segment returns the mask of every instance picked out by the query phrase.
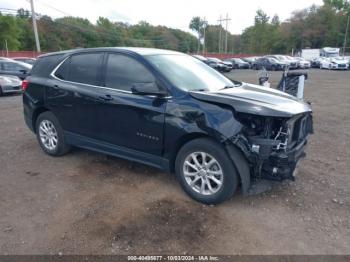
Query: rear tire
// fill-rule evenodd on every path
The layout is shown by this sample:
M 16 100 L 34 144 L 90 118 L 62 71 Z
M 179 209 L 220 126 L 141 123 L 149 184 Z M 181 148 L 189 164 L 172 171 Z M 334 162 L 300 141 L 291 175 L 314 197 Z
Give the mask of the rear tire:
M 224 148 L 219 144 L 207 138 L 199 138 L 189 142 L 182 147 L 178 153 L 175 163 L 175 170 L 176 176 L 183 189 L 190 197 L 199 202 L 206 204 L 218 204 L 233 196 L 238 186 L 238 177 L 237 172 L 232 162 Z
M 70 150 L 70 146 L 66 143 L 63 130 L 57 118 L 51 112 L 47 111 L 39 115 L 36 121 L 36 129 L 35 127 L 37 139 L 43 151 L 49 155 L 54 156 L 61 156 L 65 154 Z

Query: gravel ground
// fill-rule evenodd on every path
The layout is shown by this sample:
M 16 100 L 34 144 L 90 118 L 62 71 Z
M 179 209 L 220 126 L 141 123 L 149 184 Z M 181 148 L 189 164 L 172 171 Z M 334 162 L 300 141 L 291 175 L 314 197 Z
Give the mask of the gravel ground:
M 245 197 L 238 194 L 229 201 L 214 207 L 201 205 L 188 198 L 172 176 L 161 171 L 139 164 L 96 153 L 78 149 L 63 157 L 57 158 L 47 156 L 40 149 L 34 136 L 23 123 L 21 96 L 7 96 L 0 99 L 0 254 L 193 254 L 350 254 L 350 131 L 350 72 L 310 70 L 309 79 L 306 84 L 306 97 L 313 104 L 315 133 L 311 138 L 307 150 L 307 157 L 302 161 L 296 182 L 286 181 L 273 187 L 271 191 L 260 195 Z M 257 71 L 236 70 L 230 74 L 236 79 L 248 82 L 257 82 Z M 274 85 L 282 73 L 273 73 L 272 78 Z

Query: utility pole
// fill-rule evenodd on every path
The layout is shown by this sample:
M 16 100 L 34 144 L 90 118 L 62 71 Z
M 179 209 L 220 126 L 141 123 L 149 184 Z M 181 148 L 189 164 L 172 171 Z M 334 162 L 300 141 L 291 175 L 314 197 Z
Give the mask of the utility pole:
M 218 50 L 219 54 L 221 53 L 222 43 L 222 23 L 223 19 L 221 15 L 220 14 L 219 20 L 218 20 L 220 29 L 219 32 L 219 46 Z
M 10 56 L 9 55 L 8 52 L 8 48 L 7 39 L 5 39 L 5 43 L 6 57 Z
M 207 22 L 205 17 L 204 16 L 203 23 L 203 28 L 204 32 L 203 33 L 203 55 L 205 55 L 206 41 L 206 30 Z
M 39 40 L 37 27 L 36 20 L 36 15 L 34 9 L 34 3 L 33 1 L 35 0 L 30 0 L 31 7 L 32 19 L 34 33 L 35 37 L 37 52 L 41 52 L 40 44 Z
M 232 20 L 228 17 L 228 14 L 226 14 L 226 19 L 224 19 L 226 23 L 226 30 L 225 45 L 225 53 L 227 53 L 227 48 L 228 34 L 228 30 L 227 32 L 228 28 L 228 21 Z
M 350 15 L 348 15 L 346 30 L 344 39 L 343 50 L 343 56 L 345 56 L 345 52 L 347 41 L 348 29 L 349 25 Z

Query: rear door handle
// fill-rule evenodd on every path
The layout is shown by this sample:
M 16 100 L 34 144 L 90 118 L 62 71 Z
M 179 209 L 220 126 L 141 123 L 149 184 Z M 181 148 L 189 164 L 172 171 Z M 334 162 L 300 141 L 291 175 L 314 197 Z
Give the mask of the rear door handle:
M 59 87 L 56 83 L 54 86 L 53 84 L 53 89 L 57 90 L 58 88 L 59 90 Z
M 113 100 L 113 97 L 112 96 L 107 94 L 108 95 L 103 95 L 98 97 L 99 99 L 105 101 L 109 101 Z

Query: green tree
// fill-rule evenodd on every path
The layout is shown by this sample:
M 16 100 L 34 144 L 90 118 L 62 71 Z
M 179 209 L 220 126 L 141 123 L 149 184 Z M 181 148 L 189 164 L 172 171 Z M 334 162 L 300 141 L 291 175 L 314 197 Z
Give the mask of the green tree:
M 198 16 L 191 18 L 191 20 L 189 26 L 189 28 L 197 33 L 198 37 L 198 51 L 197 49 L 198 53 L 200 49 L 200 41 L 203 36 L 204 30 L 204 29 L 206 26 L 206 22 L 203 20 Z
M 20 28 L 19 28 L 15 17 L 0 14 L 0 36 L 1 46 L 5 47 L 5 42 L 7 42 L 7 46 L 9 50 L 18 50 L 20 47 L 20 43 L 18 40 L 19 36 L 21 32 Z

